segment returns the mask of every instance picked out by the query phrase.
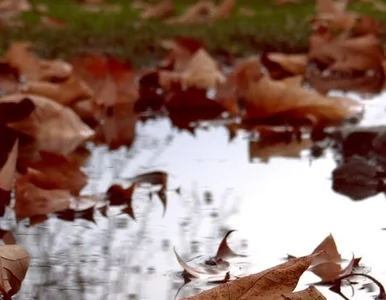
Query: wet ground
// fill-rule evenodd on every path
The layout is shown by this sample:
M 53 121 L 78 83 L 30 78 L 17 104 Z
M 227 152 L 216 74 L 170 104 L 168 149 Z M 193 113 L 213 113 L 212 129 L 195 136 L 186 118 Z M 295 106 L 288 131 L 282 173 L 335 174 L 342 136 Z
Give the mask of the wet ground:
M 147 192 L 138 192 L 134 198 L 135 222 L 127 215 L 113 215 L 108 218 L 98 215 L 95 224 L 84 220 L 68 222 L 53 218 L 44 223 L 28 228 L 25 223 L 15 224 L 12 211 L 1 221 L 2 229 L 12 228 L 18 243 L 28 249 L 32 257 L 31 266 L 20 293 L 14 298 L 24 300 L 89 299 L 172 300 L 183 281 L 173 248 L 187 261 L 195 257 L 192 263 L 201 261 L 196 257 L 213 255 L 227 230 L 237 229 L 228 239 L 234 251 L 245 253 L 248 257 L 235 264 L 232 270 L 234 275 L 250 274 L 278 264 L 287 253 L 298 255 L 308 254 L 331 232 L 334 236 L 339 250 L 344 258 L 351 258 L 352 254 L 363 257 L 362 263 L 370 269 L 373 276 L 386 283 L 386 231 L 381 230 L 386 224 L 386 201 L 384 193 L 357 203 L 332 191 L 331 172 L 336 165 L 331 150 L 327 150 L 323 157 L 316 159 L 312 158 L 306 141 L 300 155 L 296 157 L 298 146 L 289 147 L 286 152 L 289 157 L 269 156 L 276 150 L 283 152 L 283 145 L 261 151 L 249 141 L 247 132 L 240 132 L 232 142 L 228 142 L 229 133 L 223 125 L 204 126 L 194 135 L 174 129 L 169 120 L 162 118 L 138 125 L 136 142 L 130 150 L 121 149 L 111 153 L 104 147 L 93 148 L 92 155 L 85 169 L 91 178 L 85 194 L 103 192 L 113 183 L 129 184 L 127 178 L 140 173 L 155 170 L 163 170 L 169 173 L 167 210 L 164 216 L 162 203 L 155 197 L 150 201 Z M 386 124 L 386 93 L 365 101 L 367 112 L 361 125 L 375 125 Z M 178 293 L 178 298 L 189 296 L 210 286 L 202 282 L 196 281 L 188 284 Z M 307 273 L 301 280 L 302 284 L 318 281 L 317 277 Z M 354 299 L 372 299 L 363 291 L 356 291 Z M 325 288 L 321 288 L 328 299 L 340 299 Z M 172 190 L 181 186 L 180 196 Z

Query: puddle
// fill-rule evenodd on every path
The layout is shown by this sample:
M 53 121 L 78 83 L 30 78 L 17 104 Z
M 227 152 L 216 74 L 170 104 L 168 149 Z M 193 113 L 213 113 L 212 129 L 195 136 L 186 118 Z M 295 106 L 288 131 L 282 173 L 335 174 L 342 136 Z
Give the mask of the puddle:
M 302 255 L 308 254 L 331 232 L 334 236 L 339 250 L 344 258 L 350 258 L 352 254 L 363 257 L 362 263 L 370 267 L 374 277 L 386 284 L 386 231 L 381 230 L 386 224 L 386 203 L 384 193 L 360 202 L 355 202 L 332 191 L 331 172 L 335 165 L 332 151 L 327 150 L 323 157 L 313 160 L 308 149 L 301 151 L 299 158 L 270 157 L 267 163 L 255 158 L 251 160 L 247 133 L 240 133 L 232 142 L 228 142 L 228 130 L 220 125 L 197 130 L 196 135 L 174 129 L 168 119 L 159 119 L 138 125 L 138 136 L 131 150 L 120 149 L 111 153 L 104 147 L 94 147 L 88 165 L 84 168 L 91 178 L 84 194 L 104 192 L 113 183 L 129 184 L 125 179 L 142 172 L 162 170 L 169 174 L 168 204 L 164 217 L 162 203 L 155 197 L 149 201 L 148 193 L 137 192 L 133 204 L 136 222 L 126 215 L 118 215 L 107 218 L 97 214 L 95 223 L 79 220 L 67 222 L 52 218 L 42 224 L 27 228 L 24 221 L 15 226 L 12 212 L 8 211 L 0 223 L 4 229 L 11 226 L 18 243 L 28 249 L 32 257 L 31 266 L 19 294 L 13 299 L 89 299 L 172 300 L 183 283 L 180 267 L 173 252 L 174 246 L 185 261 L 200 255 L 213 255 L 227 230 L 237 229 L 228 239 L 232 249 L 249 255 L 247 261 L 237 265 L 239 274 L 250 274 L 278 264 L 287 254 Z M 386 124 L 386 96 L 383 94 L 365 102 L 367 109 L 362 125 Z M 179 292 L 178 299 L 189 296 L 209 287 L 201 282 L 190 282 Z M 301 278 L 300 290 L 307 283 L 318 281 L 317 277 L 307 274 Z M 342 299 L 324 288 L 320 288 L 328 299 Z M 354 299 L 363 299 L 363 292 L 356 292 Z M 181 186 L 180 195 L 171 190 Z

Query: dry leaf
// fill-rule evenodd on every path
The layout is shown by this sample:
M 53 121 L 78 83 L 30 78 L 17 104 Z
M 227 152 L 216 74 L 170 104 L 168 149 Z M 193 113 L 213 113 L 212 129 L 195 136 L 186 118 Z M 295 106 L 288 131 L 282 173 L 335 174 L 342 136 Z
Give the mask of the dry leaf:
M 276 53 L 268 53 L 261 58 L 263 64 L 268 70 L 272 79 L 280 79 L 296 75 L 304 75 L 306 70 L 307 62 L 307 55 L 303 54 L 288 54 Z
M 24 76 L 28 80 L 45 80 L 66 79 L 70 75 L 72 71 L 72 67 L 67 63 L 63 61 L 57 60 L 53 61 L 45 60 L 41 60 L 34 55 L 30 50 L 31 46 L 31 42 L 18 42 L 12 44 L 8 50 L 4 57 L 4 61 L 7 63 L 13 68 L 18 71 L 20 76 Z
M 18 141 L 17 139 L 14 143 L 12 148 L 8 155 L 8 157 L 5 163 L 2 167 L 0 171 L 0 189 L 4 191 L 9 192 L 12 190 L 15 178 L 16 165 L 18 154 Z
M 141 14 L 141 18 L 146 19 L 159 19 L 166 18 L 172 16 L 175 12 L 175 8 L 173 2 L 170 0 L 164 0 L 156 4 L 148 6 Z
M 212 19 L 215 14 L 217 10 L 216 5 L 212 1 L 202 0 L 188 7 L 185 12 L 181 15 L 175 18 L 170 19 L 166 22 L 171 24 L 178 23 L 203 23 L 208 21 Z
M 217 281 L 222 280 L 229 271 L 229 263 L 225 261 L 218 261 L 213 264 L 207 264 L 200 266 L 192 266 L 184 261 L 179 255 L 174 248 L 174 252 L 178 262 L 183 269 L 185 274 L 186 275 L 191 278 L 197 278 L 204 279 L 208 282 L 213 282 Z
M 314 261 L 314 264 L 318 264 L 325 261 L 334 262 L 336 263 L 341 261 L 341 256 L 338 251 L 337 248 L 335 241 L 331 233 L 313 250 L 312 254 L 318 253 L 322 251 L 323 251 L 323 253 L 316 257 Z
M 303 139 L 300 141 L 295 140 L 287 141 L 275 141 L 271 142 L 271 141 L 263 139 L 256 141 L 249 141 L 249 158 L 252 162 L 254 158 L 259 158 L 263 163 L 268 163 L 270 158 L 275 157 L 300 158 L 301 151 L 308 149 L 312 146 L 312 141 L 309 139 Z
M 30 99 L 35 106 L 35 109 L 29 117 L 21 121 L 6 124 L 10 127 L 34 138 L 38 144 L 38 149 L 44 151 L 66 155 L 74 150 L 82 143 L 93 135 L 94 131 L 81 121 L 79 117 L 69 108 L 63 106 L 47 98 L 35 95 L 25 94 L 14 94 L 8 96 L 0 97 L 0 103 L 11 102 L 17 103 L 26 98 Z
M 23 91 L 29 94 L 34 94 L 48 98 L 49 98 L 65 106 L 72 105 L 81 100 L 89 98 L 93 96 L 93 92 L 83 81 L 78 78 L 70 76 L 67 80 L 59 83 L 55 83 L 40 81 L 28 81 Z
M 219 85 L 225 82 L 225 77 L 219 69 L 215 60 L 203 49 L 199 49 L 195 54 L 190 61 L 182 74 L 182 83 L 190 87 L 194 86 L 194 87 L 206 89 L 211 88 L 215 88 Z
M 295 259 L 256 274 L 251 275 L 234 280 L 211 289 L 203 292 L 195 296 L 183 299 L 196 300 L 212 299 L 235 300 L 244 300 L 248 299 L 253 300 L 276 300 L 281 298 L 281 295 L 291 293 L 295 288 L 301 275 L 306 271 L 312 262 L 314 257 L 313 255 Z
M 215 88 L 222 84 L 226 81 L 225 77 L 219 69 L 216 61 L 203 49 L 199 49 L 193 56 L 187 64 L 183 72 L 181 73 L 164 71 L 159 73 L 159 82 L 162 87 L 167 90 L 171 88 L 175 84 L 173 83 L 178 83 L 185 87 L 194 87 L 200 89 L 204 89 Z
M 307 289 L 289 294 L 286 294 L 281 297 L 283 297 L 282 300 L 328 300 L 313 286 L 312 286 L 308 288 Z
M 285 120 L 289 122 L 299 121 L 306 122 L 311 122 L 311 125 L 316 124 L 322 125 L 333 124 L 338 124 L 347 119 L 357 117 L 363 110 L 362 106 L 359 102 L 346 98 L 326 97 L 314 92 L 298 86 L 288 86 L 288 84 L 278 81 L 272 81 L 268 76 L 264 76 L 256 81 L 249 81 L 250 83 L 246 90 L 239 91 L 243 94 L 246 114 L 244 116 L 245 119 L 261 119 L 276 118 L 279 123 Z
M 50 182 L 55 182 L 55 188 L 69 190 L 74 195 L 79 195 L 80 192 L 87 183 L 87 177 L 85 173 L 81 171 L 80 166 L 76 163 L 70 161 L 66 157 L 45 152 L 41 152 L 41 161 L 32 162 L 28 163 L 28 167 L 34 170 L 29 176 L 29 181 L 34 184 L 41 187 L 45 177 Z M 35 180 L 40 181 L 36 184 Z
M 16 182 L 16 187 L 15 191 L 16 197 L 15 213 L 18 220 L 21 220 L 30 216 L 43 215 L 65 210 L 70 208 L 71 199 L 72 197 L 70 191 L 59 189 L 47 189 L 41 188 L 29 182 L 29 175 L 23 175 Z
M 384 59 L 384 53 L 383 48 L 379 40 L 373 36 L 363 36 L 365 37 L 354 38 L 346 40 L 335 40 L 318 48 L 310 50 L 309 59 L 306 78 L 313 87 L 323 94 L 332 89 L 337 89 L 346 91 L 351 90 L 363 93 L 376 93 L 380 91 L 383 85 L 385 77 L 384 71 L 382 67 L 382 63 Z
M 236 4 L 236 1 L 234 0 L 222 0 L 222 1 L 218 6 L 214 14 L 213 18 L 216 19 L 225 19 L 229 18 L 232 14 Z
M 22 282 L 24 279 L 30 264 L 30 255 L 25 249 L 20 246 L 16 245 L 5 245 L 0 247 L 0 262 L 2 275 L 1 276 L 2 285 L 5 289 L 9 296 L 16 294 L 20 289 Z

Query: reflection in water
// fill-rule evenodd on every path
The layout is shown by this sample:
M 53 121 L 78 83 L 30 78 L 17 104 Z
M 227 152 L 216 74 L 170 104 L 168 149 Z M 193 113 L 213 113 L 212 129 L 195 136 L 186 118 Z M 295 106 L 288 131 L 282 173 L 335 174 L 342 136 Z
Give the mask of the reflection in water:
M 331 190 L 331 172 L 336 165 L 330 149 L 310 165 L 308 144 L 289 149 L 283 152 L 264 146 L 263 151 L 247 139 L 247 134 L 239 133 L 229 142 L 229 130 L 223 126 L 215 126 L 205 130 L 196 129 L 194 137 L 189 132 L 174 130 L 167 119 L 158 119 L 137 126 L 138 138 L 130 150 L 119 149 L 110 153 L 106 147 L 95 147 L 85 169 L 90 179 L 84 194 L 105 192 L 111 184 L 129 184 L 123 179 L 149 171 L 162 170 L 169 174 L 168 188 L 181 187 L 181 194 L 168 193 L 168 206 L 164 216 L 161 201 L 149 201 L 148 192 L 138 191 L 132 204 L 137 221 L 112 209 L 113 216 L 107 218 L 97 211 L 94 224 L 79 218 L 70 223 L 53 217 L 43 223 L 30 227 L 24 221 L 16 225 L 12 212 L 8 210 L 1 222 L 1 229 L 12 228 L 18 243 L 28 249 L 32 256 L 31 267 L 20 293 L 14 299 L 105 299 L 172 300 L 183 281 L 181 271 L 173 252 L 174 246 L 187 261 L 198 255 L 211 255 L 227 231 L 234 228 L 238 231 L 228 241 L 235 252 L 246 252 L 250 255 L 248 264 L 240 265 L 243 275 L 276 265 L 288 253 L 300 255 L 310 252 L 329 232 L 333 233 L 343 258 L 349 258 L 352 252 L 363 257 L 362 263 L 372 268 L 372 274 L 382 281 L 386 281 L 385 232 L 379 229 L 386 226 L 385 214 L 386 202 L 382 194 L 357 203 Z M 369 106 L 363 124 L 376 125 L 385 121 L 384 112 L 385 103 L 380 98 L 365 104 Z M 186 297 L 209 287 L 202 282 L 192 281 L 181 290 L 178 297 Z M 249 155 L 267 160 L 269 156 L 266 151 L 274 151 L 276 155 L 284 155 L 289 158 L 270 157 L 268 164 L 260 162 L 250 163 Z M 300 284 L 318 281 L 313 275 L 305 274 Z M 327 299 L 340 299 L 324 289 Z M 363 299 L 363 291 L 357 291 L 354 299 Z

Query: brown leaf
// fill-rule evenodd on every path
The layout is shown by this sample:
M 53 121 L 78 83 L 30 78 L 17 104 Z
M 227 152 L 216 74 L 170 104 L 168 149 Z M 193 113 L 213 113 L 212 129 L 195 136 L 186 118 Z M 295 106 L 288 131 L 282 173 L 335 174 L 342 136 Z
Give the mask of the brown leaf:
M 331 233 L 313 250 L 312 254 L 318 253 L 322 251 L 323 251 L 323 253 L 316 257 L 313 263 L 315 264 L 319 264 L 326 261 L 336 263 L 341 261 L 341 256 L 338 251 L 337 248 L 335 241 Z
M 55 83 L 40 81 L 28 81 L 23 91 L 30 94 L 34 94 L 46 97 L 51 99 L 65 106 L 68 106 L 85 99 L 90 98 L 93 94 L 92 90 L 81 80 L 75 77 L 70 77 L 64 81 L 59 83 Z
M 177 23 L 203 23 L 208 21 L 212 19 L 216 12 L 217 8 L 215 4 L 211 1 L 206 0 L 202 0 L 195 3 L 187 8 L 185 12 L 181 15 L 175 18 L 169 19 L 167 22 L 172 24 Z
M 182 83 L 190 87 L 194 86 L 194 87 L 206 89 L 211 88 L 215 88 L 219 85 L 225 82 L 225 77 L 219 69 L 215 60 L 203 49 L 199 49 L 194 55 L 190 61 L 182 74 Z
M 136 132 L 136 127 L 137 117 L 133 111 L 120 109 L 118 106 L 113 109 L 107 110 L 107 112 L 102 114 L 99 118 L 100 123 L 96 129 L 97 133 L 96 136 L 97 141 L 98 141 L 108 144 L 110 150 L 115 150 L 122 146 L 130 147 L 134 141 Z
M 271 141 L 264 139 L 260 139 L 257 141 L 249 141 L 249 158 L 251 162 L 255 158 L 259 158 L 263 163 L 268 163 L 270 158 L 277 157 L 300 158 L 301 151 L 308 149 L 312 146 L 312 141 L 309 139 L 303 139 L 300 141 L 296 140 L 286 141 Z
M 35 109 L 29 117 L 19 122 L 8 123 L 8 126 L 16 130 L 34 138 L 38 144 L 39 150 L 66 155 L 70 153 L 82 143 L 93 135 L 94 131 L 81 121 L 79 117 L 69 108 L 63 106 L 47 98 L 35 95 L 25 94 L 14 94 L 8 96 L 0 97 L 0 103 L 9 102 L 14 102 L 18 103 L 23 99 L 27 98 L 31 100 L 35 106 Z
M 359 113 L 363 110 L 362 105 L 358 102 L 347 98 L 325 97 L 319 94 L 299 86 L 290 86 L 284 82 L 271 80 L 268 76 L 264 76 L 260 71 L 249 70 L 241 74 L 236 80 L 237 81 L 238 95 L 242 98 L 245 109 L 244 119 L 266 119 L 273 118 L 278 122 L 290 124 L 293 122 L 299 122 L 323 125 L 330 124 L 338 124 L 347 119 L 357 117 Z
M 318 14 L 329 13 L 340 13 L 345 11 L 349 0 L 317 0 L 316 3 L 316 10 Z
M 178 262 L 183 269 L 185 274 L 189 277 L 204 279 L 209 282 L 212 282 L 222 280 L 229 271 L 229 263 L 220 261 L 214 262 L 214 266 L 210 265 L 209 268 L 207 265 L 201 266 L 192 266 L 184 261 L 179 255 L 174 247 L 174 252 Z
M 251 275 L 238 279 L 229 282 L 203 292 L 193 297 L 185 298 L 191 300 L 217 299 L 230 300 L 243 300 L 247 299 L 260 300 L 273 300 L 280 299 L 281 295 L 291 293 L 295 288 L 301 275 L 305 272 L 312 262 L 314 256 L 311 255 L 295 259 L 285 263 L 266 270 L 256 274 Z
M 214 14 L 213 18 L 216 19 L 225 19 L 229 18 L 232 14 L 236 4 L 236 1 L 234 0 L 222 0 L 222 1 L 218 6 Z
M 28 176 L 24 175 L 19 178 L 16 182 L 16 190 L 15 188 L 16 198 L 15 213 L 18 220 L 37 215 L 45 215 L 56 212 L 65 210 L 71 207 L 70 205 L 72 197 L 69 191 L 61 189 L 47 189 L 39 187 L 31 183 Z
M 24 279 L 30 264 L 30 255 L 25 249 L 20 246 L 16 245 L 5 245 L 0 247 L 0 254 L 1 270 L 2 274 L 1 278 L 2 284 L 9 296 L 16 294 L 20 289 L 22 282 Z
M 229 235 L 235 231 L 236 230 L 231 230 L 227 232 L 220 244 L 217 252 L 215 258 L 216 261 L 221 260 L 225 260 L 229 258 L 238 257 L 245 257 L 245 255 L 238 254 L 233 251 L 229 246 L 227 242 L 227 239 Z
M 350 260 L 348 265 L 343 269 L 342 268 L 340 264 L 342 262 L 336 262 L 328 261 L 317 264 L 310 268 L 309 271 L 314 273 L 316 275 L 321 278 L 321 281 L 317 283 L 319 284 L 330 283 L 336 280 L 341 277 L 351 274 L 353 270 L 355 264 L 356 258 L 355 260 L 354 254 L 351 260 Z
M 5 231 L 1 229 L 0 228 L 0 232 L 1 240 L 7 245 L 14 245 L 16 244 L 16 240 L 12 232 L 10 231 Z
M 175 12 L 175 8 L 173 2 L 170 0 L 164 0 L 156 4 L 148 6 L 141 14 L 141 18 L 146 19 L 161 19 L 166 18 L 172 16 Z
M 63 156 L 45 152 L 41 152 L 41 161 L 33 162 L 29 163 L 29 168 L 36 170 L 44 174 L 44 177 L 48 179 L 50 183 L 51 182 L 55 182 L 57 188 L 68 190 L 74 195 L 79 195 L 80 192 L 87 183 L 87 178 L 85 173 L 81 171 L 80 166 L 76 163 L 72 162 Z M 30 182 L 35 184 L 34 178 L 40 182 L 43 181 L 38 179 L 43 177 L 38 175 L 32 175 L 37 173 L 35 173 L 31 173 L 29 178 Z M 41 184 L 36 184 L 37 186 L 41 186 Z
M 311 85 L 321 93 L 326 93 L 332 89 L 337 89 L 346 91 L 350 90 L 365 93 L 378 93 L 381 89 L 383 85 L 385 77 L 384 71 L 382 67 L 382 63 L 384 59 L 384 53 L 383 48 L 379 40 L 372 35 L 344 40 L 335 40 L 330 43 L 326 43 L 318 48 L 310 50 L 307 75 L 307 79 Z
M 2 167 L 0 171 L 0 190 L 7 191 L 5 192 L 10 192 L 12 189 L 14 184 L 16 167 L 17 160 L 18 154 L 18 140 L 16 140 L 11 150 L 8 155 L 8 157 L 5 163 Z
M 167 90 L 171 88 L 176 82 L 182 85 L 182 86 L 193 87 L 200 89 L 204 89 L 215 88 L 225 82 L 225 77 L 219 69 L 215 60 L 203 49 L 198 49 L 187 64 L 182 73 L 164 71 L 160 73 L 159 83 L 163 88 Z
M 267 68 L 270 73 L 271 78 L 276 79 L 281 79 L 285 77 L 288 77 L 296 75 L 304 75 L 306 70 L 307 61 L 308 57 L 304 54 L 285 54 L 272 52 L 262 56 L 262 61 L 263 65 Z
M 22 75 L 26 77 L 27 80 L 44 80 L 61 79 L 65 79 L 71 74 L 72 70 L 71 65 L 59 60 L 51 61 L 45 60 L 41 60 L 34 55 L 30 50 L 31 46 L 31 42 L 18 42 L 12 44 L 8 50 L 4 57 L 4 61 L 10 65 L 13 68 L 17 70 L 20 76 Z
M 289 294 L 282 295 L 283 298 L 281 299 L 286 300 L 328 300 L 313 286 L 312 286 L 308 288 L 307 289 Z

